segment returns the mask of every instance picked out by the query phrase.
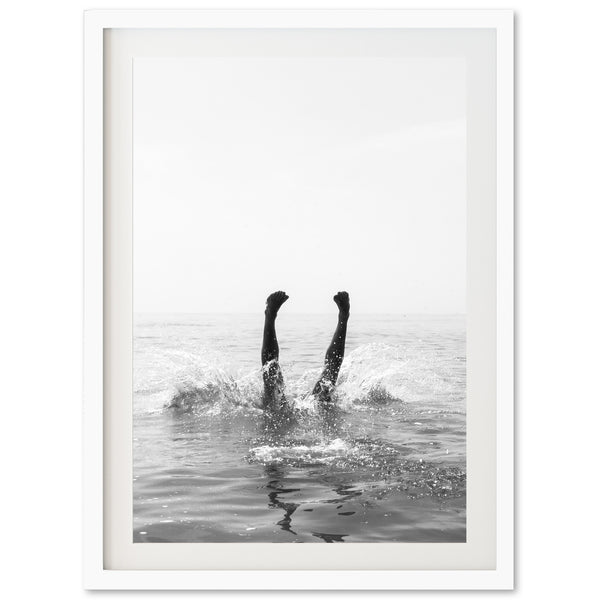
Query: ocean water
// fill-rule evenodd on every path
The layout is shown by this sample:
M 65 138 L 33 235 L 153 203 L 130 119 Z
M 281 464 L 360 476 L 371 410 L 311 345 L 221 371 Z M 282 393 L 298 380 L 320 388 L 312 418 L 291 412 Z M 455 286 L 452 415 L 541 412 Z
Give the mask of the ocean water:
M 291 413 L 277 419 L 261 410 L 262 379 L 260 361 L 263 315 L 136 315 L 134 337 L 134 397 L 133 542 L 285 542 L 289 543 L 414 542 L 464 542 L 466 538 L 466 360 L 464 316 L 350 315 L 344 363 L 340 372 L 334 405 L 326 410 L 309 395 L 323 365 L 324 355 L 336 323 L 336 315 L 287 315 L 284 307 L 276 320 L 281 362 Z

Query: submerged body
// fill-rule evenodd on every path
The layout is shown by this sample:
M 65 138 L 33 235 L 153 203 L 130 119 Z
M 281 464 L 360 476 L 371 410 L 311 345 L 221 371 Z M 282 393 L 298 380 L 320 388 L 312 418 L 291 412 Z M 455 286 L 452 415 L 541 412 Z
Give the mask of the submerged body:
M 344 360 L 337 378 L 334 405 L 327 411 L 310 393 L 323 370 L 323 349 L 328 345 L 332 315 L 296 315 L 285 322 L 286 338 L 303 342 L 290 344 L 280 337 L 286 401 L 295 418 L 281 421 L 260 409 L 264 385 L 256 354 L 264 322 L 255 315 L 163 315 L 136 317 L 134 334 L 133 505 L 133 542 L 301 542 L 324 543 L 380 542 L 465 542 L 466 525 L 465 317 L 411 317 L 396 315 L 361 315 L 354 311 L 347 337 Z

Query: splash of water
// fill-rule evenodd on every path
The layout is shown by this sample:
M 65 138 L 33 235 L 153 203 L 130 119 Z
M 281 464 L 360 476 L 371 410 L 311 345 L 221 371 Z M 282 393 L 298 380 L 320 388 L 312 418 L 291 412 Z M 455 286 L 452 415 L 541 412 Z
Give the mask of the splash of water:
M 257 462 L 263 464 L 275 464 L 279 463 L 308 465 L 313 464 L 328 464 L 343 456 L 345 456 L 355 451 L 348 442 L 339 438 L 327 442 L 323 441 L 312 444 L 308 443 L 301 443 L 294 445 L 292 441 L 285 445 L 274 445 L 266 444 L 254 447 L 250 451 L 248 459 L 252 462 Z
M 400 347 L 373 343 L 359 346 L 346 356 L 341 369 L 334 396 L 335 404 L 343 410 L 365 410 L 373 406 L 417 402 L 452 390 L 451 374 L 444 372 L 444 365 L 437 363 L 434 356 L 406 355 Z M 170 352 L 167 357 L 171 363 L 167 375 L 156 381 L 145 382 L 146 387 L 151 386 L 159 390 L 165 407 L 181 410 L 206 413 L 217 413 L 236 408 L 260 408 L 262 404 L 262 376 L 260 367 L 244 371 L 236 371 L 225 357 L 215 352 L 204 351 L 199 354 L 191 354 L 183 352 Z M 284 371 L 286 400 L 293 410 L 313 412 L 318 408 L 318 403 L 310 392 L 320 373 L 319 368 L 306 370 L 296 377 L 290 376 Z

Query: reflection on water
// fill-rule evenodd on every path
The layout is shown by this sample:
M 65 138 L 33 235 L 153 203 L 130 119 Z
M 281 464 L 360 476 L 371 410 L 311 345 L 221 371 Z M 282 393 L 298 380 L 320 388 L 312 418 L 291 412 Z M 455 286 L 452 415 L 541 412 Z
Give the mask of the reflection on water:
M 319 533 L 313 533 L 314 536 L 323 540 L 328 543 L 339 542 L 344 542 L 344 538 L 348 535 L 335 534 Z
M 292 410 L 279 416 L 260 411 L 260 370 L 228 367 L 215 353 L 216 340 L 225 337 L 225 328 L 235 326 L 238 332 L 251 331 L 241 323 L 212 323 L 208 328 L 201 317 L 187 318 L 186 324 L 143 322 L 136 327 L 134 421 L 134 542 L 420 542 L 465 542 L 465 390 L 464 325 L 462 319 L 393 319 L 356 321 L 340 380 L 336 403 L 323 408 L 305 394 L 319 369 L 322 352 L 306 353 L 287 352 L 290 363 L 283 366 Z M 235 364 L 256 361 L 255 342 L 249 333 L 247 348 L 239 360 L 239 332 Z M 214 342 L 199 350 L 198 339 L 206 339 L 206 331 L 214 332 Z M 367 337 L 382 339 L 385 345 L 364 346 Z M 180 405 L 164 409 L 180 393 Z M 323 338 L 329 328 L 325 319 L 322 328 Z M 313 339 L 303 330 L 304 339 Z M 143 335 L 153 329 L 154 336 Z
M 284 502 L 286 493 L 300 492 L 300 488 L 288 488 L 284 487 L 284 474 L 282 468 L 272 465 L 266 467 L 265 471 L 269 481 L 266 486 L 267 490 L 272 490 L 268 492 L 268 507 L 280 509 L 284 512 L 284 517 L 275 523 L 284 531 L 297 535 L 291 526 L 293 514 L 300 505 L 292 502 Z

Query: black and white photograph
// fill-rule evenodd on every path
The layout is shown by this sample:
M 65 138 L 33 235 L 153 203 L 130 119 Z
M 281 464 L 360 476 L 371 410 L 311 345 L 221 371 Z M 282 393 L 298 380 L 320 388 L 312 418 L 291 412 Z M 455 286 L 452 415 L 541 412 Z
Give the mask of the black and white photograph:
M 565 5 L 534 0 L 505 3 L 483 0 L 470 8 L 445 0 L 430 8 L 387 0 L 372 6 L 359 0 L 183 1 L 175 8 L 155 0 L 96 0 L 92 3 L 30 1 L 3 5 L 2 198 L 3 531 L 3 588 L 7 598 L 60 596 L 61 600 L 88 600 L 92 591 L 170 598 L 180 591 L 232 597 L 264 591 L 274 598 L 351 592 L 353 598 L 401 591 L 403 600 L 446 592 L 486 600 L 493 589 L 522 598 L 588 598 L 597 587 L 596 543 L 600 535 L 593 508 L 600 404 L 596 400 L 600 326 L 598 141 L 600 121 L 598 2 L 578 0 Z
M 466 174 L 467 148 L 466 64 L 462 57 L 303 57 L 220 56 L 199 58 L 141 57 L 133 62 L 133 543 L 334 543 L 389 542 L 464 543 L 466 539 Z

